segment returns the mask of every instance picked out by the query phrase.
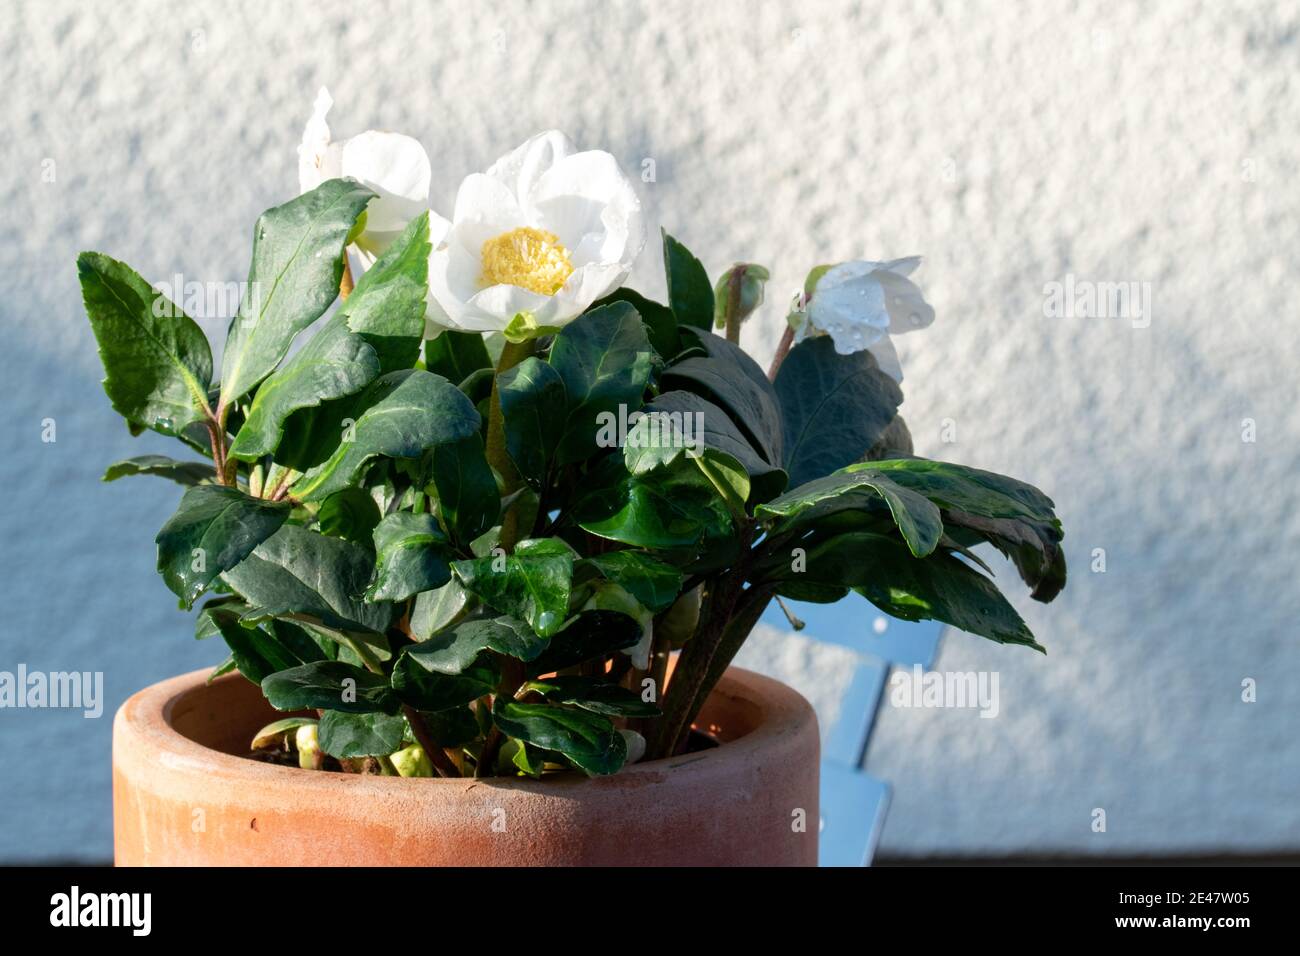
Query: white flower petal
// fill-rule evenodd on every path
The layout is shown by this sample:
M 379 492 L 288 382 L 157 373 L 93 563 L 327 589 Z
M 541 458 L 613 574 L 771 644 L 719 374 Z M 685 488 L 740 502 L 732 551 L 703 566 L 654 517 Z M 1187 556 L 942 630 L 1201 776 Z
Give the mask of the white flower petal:
M 486 175 L 497 180 L 507 187 L 521 202 L 531 194 L 535 182 L 556 163 L 575 152 L 574 143 L 564 134 L 556 130 L 549 130 L 534 136 L 511 152 L 500 158 L 488 168 Z
M 300 192 L 305 193 L 315 188 L 328 177 L 322 175 L 321 168 L 323 159 L 330 144 L 330 132 L 326 117 L 333 104 L 332 99 L 326 88 L 321 87 L 314 103 L 312 115 L 306 123 L 298 150 L 298 167 Z
M 829 270 L 817 284 L 808 307 L 809 324 L 832 336 L 838 354 L 851 354 L 868 347 L 884 335 L 889 325 L 889 317 L 886 307 L 884 290 L 874 274 L 861 274 L 861 263 L 847 263 Z
M 452 221 L 458 226 L 467 222 L 484 224 L 494 227 L 493 236 L 526 224 L 526 218 L 513 192 L 499 180 L 484 174 L 471 174 L 464 179 L 458 191 Z
M 343 145 L 340 168 L 341 175 L 356 180 L 378 194 L 368 207 L 366 230 L 373 233 L 398 233 L 427 207 L 431 176 L 430 161 L 422 146 L 413 138 L 395 133 L 368 131 L 346 141 Z
M 466 317 L 496 320 L 495 324 L 484 328 L 493 331 L 502 331 L 519 312 L 532 312 L 540 324 L 547 324 L 541 320 L 552 298 L 514 285 L 496 284 L 485 288 L 473 295 L 467 302 Z
M 462 329 L 502 331 L 520 312 L 527 312 L 538 327 L 561 327 L 624 281 L 646 238 L 639 197 L 610 154 L 600 151 L 576 152 L 568 138 L 554 131 L 537 135 L 493 165 L 487 173 L 467 176 L 458 193 L 452 223 L 430 258 L 430 319 Z M 483 244 L 489 240 L 520 227 L 543 229 L 555 234 L 567 252 L 574 270 L 555 295 L 545 295 L 504 283 L 481 289 Z
M 880 270 L 872 274 L 884 290 L 885 304 L 890 318 L 889 327 L 890 334 L 900 334 L 925 328 L 934 323 L 935 311 L 924 299 L 920 289 L 909 279 L 895 272 Z
M 876 361 L 881 370 L 900 384 L 903 379 L 901 364 L 896 349 L 889 335 L 884 335 L 870 346 L 867 349 Z

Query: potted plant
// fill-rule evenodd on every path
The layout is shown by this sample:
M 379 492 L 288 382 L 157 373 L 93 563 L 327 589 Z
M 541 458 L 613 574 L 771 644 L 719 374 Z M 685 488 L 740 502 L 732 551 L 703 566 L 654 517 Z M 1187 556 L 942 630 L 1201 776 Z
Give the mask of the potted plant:
M 116 716 L 114 743 L 115 825 L 118 863 L 815 863 L 818 743 L 811 709 L 793 690 L 728 665 L 770 601 L 864 599 L 900 619 L 933 618 L 996 641 L 1041 648 L 968 549 L 986 541 L 1010 557 L 1038 600 L 1051 600 L 1065 583 L 1060 526 L 1046 495 L 1012 478 L 912 456 L 889 335 L 928 325 L 934 314 L 908 276 L 916 259 L 814 268 L 767 374 L 738 346 L 741 324 L 762 300 L 765 269 L 739 263 L 711 285 L 700 262 L 671 235 L 662 237 L 669 301 L 660 304 L 621 286 L 645 238 L 637 196 L 608 153 L 578 152 L 558 133 L 541 134 L 461 186 L 450 221 L 427 213 L 428 160 L 412 140 L 380 132 L 331 143 L 321 100 L 303 142 L 301 195 L 257 220 L 247 291 L 230 326 L 218 376 L 205 335 L 183 309 L 121 262 L 90 252 L 77 260 L 86 308 L 106 371 L 105 391 L 134 434 L 151 428 L 203 458 L 144 456 L 112 464 L 104 479 L 154 474 L 186 486 L 178 509 L 157 534 L 158 572 L 184 608 L 198 607 L 196 637 L 223 640 L 230 655 L 214 674 L 188 674 L 137 693 Z

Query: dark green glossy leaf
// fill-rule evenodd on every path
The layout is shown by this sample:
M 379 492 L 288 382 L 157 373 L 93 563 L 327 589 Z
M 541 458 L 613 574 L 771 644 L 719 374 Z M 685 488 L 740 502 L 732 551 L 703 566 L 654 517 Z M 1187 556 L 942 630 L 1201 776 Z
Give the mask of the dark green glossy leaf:
M 600 422 L 638 409 L 651 374 L 654 351 L 648 340 L 645 328 L 633 307 L 624 302 L 619 302 L 585 313 L 563 328 L 555 337 L 548 360 L 562 380 L 569 404 L 569 412 L 556 453 L 556 460 L 561 464 L 584 460 L 596 450 Z
M 485 457 L 483 442 L 477 431 L 460 440 L 436 446 L 431 453 L 431 480 L 437 492 L 439 513 L 444 524 L 457 542 L 464 545 L 478 537 L 497 522 L 501 505 L 500 492 L 493 472 Z
M 878 497 L 885 502 L 895 523 L 914 556 L 923 557 L 934 551 L 944 530 L 939 509 L 926 497 L 892 481 L 887 475 L 870 469 L 837 472 L 809 482 L 757 508 L 755 514 L 761 519 L 780 519 L 772 529 L 777 533 L 814 524 L 818 519 L 835 512 L 862 507 L 864 498 Z
M 319 709 L 343 711 L 349 713 L 368 713 L 378 711 L 395 714 L 400 703 L 384 677 L 358 667 L 338 661 L 320 661 L 299 666 L 267 676 L 261 683 L 263 693 L 274 708 L 285 711 Z
M 157 568 L 169 589 L 179 597 L 186 608 L 220 575 L 243 561 L 257 546 L 275 533 L 284 523 L 290 513 L 290 506 L 251 497 L 238 489 L 215 485 L 198 485 L 186 491 L 176 512 L 164 525 L 156 537 L 158 548 Z
M 361 337 L 378 355 L 382 374 L 412 367 L 418 360 L 425 327 L 428 264 L 430 249 L 428 215 L 426 211 L 413 219 L 398 237 L 359 279 L 354 290 L 339 309 L 351 331 Z
M 805 572 L 781 575 L 786 581 L 853 588 L 886 613 L 908 621 L 934 619 L 1001 643 L 1024 644 L 1043 651 L 1017 612 L 988 579 L 957 558 L 940 551 L 922 559 L 913 558 L 903 542 L 893 537 L 853 531 L 808 548 Z
M 559 752 L 580 768 L 594 775 L 616 774 L 626 759 L 626 742 L 607 718 L 593 713 L 546 704 L 529 704 L 498 697 L 494 703 L 492 714 L 496 726 L 508 736 L 543 749 Z
M 360 543 L 369 543 L 380 520 L 380 511 L 373 497 L 367 490 L 359 488 L 346 488 L 329 496 L 322 504 L 317 516 L 319 529 L 323 534 Z
M 203 416 L 212 369 L 211 351 L 206 338 L 196 323 L 125 264 L 99 253 L 83 252 L 76 261 L 85 306 L 105 371 L 103 384 L 114 409 L 132 425 L 176 436 Z
M 493 691 L 501 679 L 499 670 L 489 655 L 481 655 L 474 663 L 459 674 L 450 675 L 428 670 L 410 656 L 410 650 L 417 645 L 408 645 L 394 665 L 391 681 L 393 689 L 402 701 L 422 711 L 441 711 L 466 704 Z
M 460 674 L 474 664 L 482 651 L 489 650 L 527 662 L 535 660 L 548 646 L 550 639 L 536 635 L 524 622 L 508 617 L 501 617 L 496 619 L 468 621 L 434 635 L 430 638 L 406 648 L 405 655 L 428 670 L 449 675 Z
M 274 535 L 259 545 L 248 558 L 225 573 L 226 581 L 262 616 L 304 615 L 334 629 L 346 631 L 367 631 L 380 634 L 386 631 L 392 619 L 393 606 L 386 603 L 363 603 L 361 595 L 372 577 L 375 561 L 368 548 L 342 539 L 325 536 L 294 525 L 285 525 Z
M 664 550 L 698 548 L 706 542 L 731 535 L 733 526 L 731 513 L 713 485 L 693 463 L 682 460 L 642 476 L 628 474 L 616 458 L 592 479 L 596 486 L 583 498 L 575 509 L 577 524 L 590 533 L 636 547 Z
M 1031 596 L 1040 601 L 1051 601 L 1065 585 L 1067 572 L 1061 541 L 1064 536 L 1051 499 L 1033 486 L 1002 475 L 950 463 L 913 458 L 866 463 L 845 469 L 851 474 L 877 470 L 895 483 L 927 497 L 942 509 L 945 523 L 953 537 L 965 547 L 987 540 L 1014 561 L 1023 580 L 1033 589 Z
M 477 370 L 491 368 L 492 362 L 485 345 L 483 334 L 445 330 L 425 343 L 425 365 L 427 370 L 440 375 L 452 382 L 459 384 Z
M 503 418 L 507 451 L 519 473 L 535 487 L 539 487 L 545 477 L 548 464 L 554 456 L 564 430 L 567 401 L 565 387 L 560 375 L 552 366 L 531 355 L 522 362 L 498 376 L 498 389 Z
M 562 627 L 567 617 L 575 555 L 570 547 L 558 539 L 536 539 L 519 542 L 514 553 L 454 562 L 452 569 L 466 589 L 478 596 L 484 603 L 502 613 L 524 620 L 541 637 L 550 637 Z
M 628 689 L 598 678 L 579 676 L 557 676 L 528 682 L 523 689 L 538 692 L 552 703 L 571 704 L 594 713 L 610 716 L 645 717 L 659 716 L 661 710 L 653 704 L 643 701 L 639 695 Z
M 611 611 L 589 611 L 580 613 L 561 631 L 553 637 L 547 649 L 527 666 L 526 671 L 530 677 L 555 672 L 636 645 L 641 638 L 642 628 L 635 619 L 623 613 Z
M 332 756 L 343 759 L 392 754 L 401 748 L 406 730 L 405 718 L 380 712 L 362 713 L 350 713 L 337 710 L 326 710 L 320 718 L 318 728 L 320 748 Z
M 249 680 L 258 684 L 271 674 L 307 663 L 326 659 L 326 655 L 305 631 L 290 622 L 270 621 L 254 624 L 240 621 L 239 613 L 247 608 L 241 601 L 206 607 L 201 617 L 206 618 L 209 626 L 223 638 L 240 673 Z
M 666 610 L 676 601 L 683 582 L 683 576 L 677 568 L 643 553 L 627 550 L 592 556 L 584 560 L 583 564 L 593 567 L 606 579 L 620 586 L 635 598 L 642 606 L 655 613 Z
M 829 335 L 806 339 L 790 351 L 780 368 L 775 383 L 784 425 L 785 466 L 794 487 L 829 474 L 862 459 L 896 415 L 903 396 L 897 384 L 879 368 L 868 350 L 844 356 L 837 353 Z
M 346 239 L 360 213 L 375 194 L 358 183 L 335 179 L 326 182 L 310 192 L 262 214 L 256 225 L 247 294 L 230 329 L 222 365 L 221 405 L 230 407 L 272 372 L 287 353 L 294 338 L 320 316 L 337 297 L 342 273 L 342 255 Z
M 780 493 L 786 485 L 787 477 L 783 470 L 768 463 L 753 447 L 722 408 L 695 394 L 681 389 L 662 393 L 642 409 L 644 416 L 629 433 L 624 449 L 624 459 L 629 471 L 640 474 L 685 455 L 698 464 L 711 454 L 720 454 L 746 473 L 751 491 L 748 497 L 757 502 L 766 501 Z
M 597 308 L 615 302 L 626 302 L 636 309 L 646 327 L 650 343 L 665 361 L 673 359 L 681 350 L 681 344 L 677 326 L 677 319 L 669 307 L 651 300 L 630 288 L 622 287 L 594 303 L 592 307 Z
M 118 461 L 109 466 L 101 480 L 109 483 L 125 476 L 144 475 L 153 475 L 169 479 L 179 484 L 189 486 L 214 481 L 214 467 L 211 462 L 179 461 L 160 455 L 144 455 Z
M 713 290 L 706 270 L 696 257 L 683 245 L 663 230 L 663 255 L 671 310 L 679 326 L 686 325 L 707 329 L 712 325 L 714 306 Z
M 416 596 L 410 617 L 411 633 L 419 640 L 426 640 L 460 617 L 474 600 L 454 576 L 448 583 L 439 588 L 421 593 Z
M 377 559 L 373 580 L 365 594 L 366 601 L 403 601 L 420 592 L 439 588 L 450 580 L 447 539 L 433 515 L 396 512 L 383 518 L 374 531 L 374 543 Z
M 359 398 L 364 410 L 329 459 L 306 474 L 291 488 L 291 495 L 300 500 L 318 500 L 356 481 L 364 465 L 377 456 L 393 458 L 417 458 L 427 449 L 445 443 L 458 441 L 478 432 L 480 417 L 463 394 L 442 377 L 420 370 L 405 370 L 388 374 L 375 381 Z
M 432 739 L 441 746 L 447 748 L 461 747 L 477 738 L 480 734 L 480 729 L 473 713 L 468 707 L 457 706 L 433 712 L 423 712 L 421 716 Z
M 688 337 L 698 343 L 705 355 L 691 355 L 670 366 L 661 377 L 662 390 L 682 389 L 702 396 L 725 410 L 753 448 L 770 465 L 781 467 L 783 440 L 780 407 L 774 387 L 758 364 L 737 345 L 707 331 L 691 328 Z
M 257 390 L 245 421 L 230 448 L 230 456 L 250 461 L 275 452 L 281 441 L 287 421 L 294 413 L 314 408 L 327 401 L 353 395 L 380 375 L 380 361 L 373 348 L 361 338 L 348 330 L 344 315 L 337 313 L 286 364 L 265 380 Z

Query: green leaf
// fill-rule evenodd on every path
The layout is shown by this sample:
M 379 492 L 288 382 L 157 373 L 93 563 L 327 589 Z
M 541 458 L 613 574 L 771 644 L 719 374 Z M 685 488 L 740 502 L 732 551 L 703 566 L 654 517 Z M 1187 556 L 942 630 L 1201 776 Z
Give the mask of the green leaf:
M 853 588 L 886 613 L 910 621 L 934 619 L 1001 643 L 1020 644 L 1043 650 L 1016 611 L 989 580 L 953 555 L 937 552 L 923 559 L 913 558 L 904 543 L 895 538 L 861 531 L 839 535 L 807 549 L 806 571 L 799 573 L 785 571 L 784 580 Z
M 461 747 L 477 738 L 481 732 L 473 712 L 468 708 L 461 705 L 449 708 L 421 714 L 429 734 L 436 743 L 445 748 Z
M 457 542 L 464 545 L 478 537 L 496 523 L 500 513 L 501 499 L 495 476 L 486 459 L 482 439 L 477 431 L 458 441 L 440 445 L 433 449 L 431 456 L 431 480 L 437 492 L 439 513 L 444 524 Z
M 683 245 L 662 229 L 665 272 L 669 291 L 670 307 L 678 325 L 688 325 L 707 330 L 712 323 L 714 307 L 714 295 L 706 270 L 696 257 Z
M 942 509 L 949 532 L 962 546 L 988 541 L 1013 560 L 1036 601 L 1051 601 L 1066 583 L 1066 565 L 1060 542 L 1064 536 L 1051 499 L 1033 486 L 1002 475 L 949 463 L 916 458 L 865 463 L 845 469 L 854 475 L 866 469 L 882 472 L 896 483 L 927 497 Z
M 360 336 L 378 355 L 382 373 L 411 368 L 419 358 L 425 327 L 428 263 L 430 251 L 428 212 L 414 218 L 371 267 L 365 271 L 340 309 L 349 329 Z
M 76 260 L 84 303 L 106 374 L 102 383 L 114 409 L 136 427 L 145 427 L 170 435 L 179 435 L 186 426 L 203 418 L 212 370 L 211 351 L 205 335 L 194 321 L 125 264 L 96 252 L 84 252 Z
M 164 525 L 156 537 L 158 548 L 157 568 L 168 588 L 189 608 L 217 576 L 242 562 L 257 546 L 275 533 L 284 523 L 290 512 L 288 503 L 275 503 L 251 497 L 235 488 L 215 485 L 198 485 L 186 491 L 176 512 Z
M 749 493 L 742 497 L 762 502 L 776 496 L 784 489 L 788 477 L 783 470 L 770 464 L 759 454 L 722 409 L 690 391 L 674 390 L 662 393 L 642 409 L 644 415 L 630 431 L 624 447 L 624 461 L 630 473 L 641 474 L 685 454 L 701 468 L 708 464 L 708 459 L 721 457 L 720 462 L 743 471 L 747 477 Z
M 263 694 L 275 709 L 285 711 L 319 709 L 343 711 L 349 713 L 367 713 L 379 711 L 395 715 L 400 702 L 384 677 L 341 661 L 320 661 L 285 670 L 268 676 L 261 683 Z
M 365 631 L 380 634 L 386 631 L 392 619 L 393 607 L 387 603 L 363 603 L 360 596 L 372 577 L 375 560 L 367 548 L 342 539 L 315 533 L 296 525 L 284 525 L 278 532 L 262 543 L 244 561 L 225 572 L 225 579 L 260 615 L 272 617 L 299 614 L 317 620 L 327 627 L 344 631 Z
M 232 659 L 241 674 L 253 683 L 258 684 L 271 674 L 303 664 L 326 659 L 326 655 L 304 630 L 289 622 L 279 621 L 266 621 L 259 624 L 251 624 L 240 619 L 240 613 L 248 608 L 241 601 L 215 606 L 206 606 L 201 616 L 206 618 L 210 627 L 220 634 L 230 651 Z
M 478 370 L 492 368 L 492 361 L 485 345 L 483 335 L 479 333 L 445 330 L 425 342 L 425 365 L 427 370 L 440 375 L 458 385 Z
M 497 381 L 503 419 L 506 447 L 512 461 L 520 474 L 535 487 L 540 487 L 563 434 L 567 402 L 565 387 L 560 375 L 554 367 L 531 355 L 522 362 L 500 374 Z
M 593 713 L 545 704 L 529 704 L 499 697 L 494 702 L 492 714 L 494 723 L 506 735 L 543 749 L 559 752 L 580 768 L 593 775 L 606 775 L 616 773 L 626 760 L 626 742 L 607 718 Z
M 629 475 L 618 459 L 612 457 L 593 479 L 594 488 L 575 506 L 576 521 L 583 529 L 595 535 L 637 547 L 661 550 L 700 548 L 708 542 L 731 535 L 733 528 L 731 513 L 715 487 L 693 463 L 682 460 L 643 475 Z
M 317 719 L 306 717 L 290 717 L 275 721 L 261 728 L 254 736 L 250 746 L 252 750 L 271 749 L 280 749 L 284 747 L 286 735 L 300 727 L 317 725 Z
M 434 590 L 422 592 L 416 596 L 410 616 L 411 633 L 418 640 L 426 640 L 460 617 L 473 599 L 454 576 L 448 583 Z
M 109 466 L 101 480 L 105 482 L 110 482 L 126 476 L 143 475 L 153 475 L 166 478 L 182 485 L 191 486 L 214 481 L 214 466 L 211 462 L 177 461 L 166 456 L 150 454 L 121 460 Z
M 550 637 L 562 627 L 567 617 L 575 555 L 571 548 L 560 539 L 534 539 L 520 542 L 513 553 L 453 562 L 453 571 L 467 589 L 499 612 L 523 619 L 541 637 Z
M 597 449 L 600 423 L 638 409 L 651 372 L 655 353 L 648 340 L 645 328 L 633 307 L 623 301 L 585 312 L 557 334 L 549 358 L 550 365 L 558 372 L 567 396 L 569 410 L 556 453 L 557 463 L 564 464 L 585 460 Z
M 416 459 L 427 449 L 441 444 L 458 441 L 478 432 L 480 416 L 461 392 L 440 376 L 422 370 L 404 370 L 383 375 L 363 392 L 359 404 L 365 408 L 330 458 L 306 474 L 291 487 L 291 494 L 299 500 L 318 500 L 356 481 L 364 465 L 377 456 Z
M 466 704 L 493 691 L 501 679 L 500 671 L 489 655 L 484 654 L 459 674 L 451 675 L 429 670 L 411 656 L 411 650 L 418 645 L 407 645 L 395 663 L 391 679 L 393 689 L 402 701 L 422 711 L 441 711 Z
M 914 557 L 924 557 L 935 550 L 944 529 L 939 509 L 924 496 L 892 481 L 884 474 L 870 470 L 838 472 L 809 482 L 756 509 L 755 514 L 759 519 L 783 519 L 772 530 L 779 534 L 796 527 L 804 527 L 831 513 L 863 507 L 864 503 L 876 498 L 883 500 Z
M 319 746 L 329 755 L 343 759 L 392 754 L 401 748 L 406 730 L 405 718 L 382 713 L 349 713 L 337 710 L 325 710 L 318 724 Z
M 494 620 L 477 620 L 465 622 L 406 648 L 406 655 L 427 670 L 448 675 L 461 674 L 475 662 L 482 651 L 489 650 L 527 662 L 535 660 L 548 646 L 550 639 L 536 635 L 524 622 L 508 617 L 501 617 Z
M 264 212 L 256 224 L 247 294 L 230 328 L 222 366 L 221 404 L 229 408 L 275 369 L 288 351 L 294 338 L 323 314 L 338 295 L 342 271 L 342 255 L 349 232 L 374 193 L 355 182 L 334 179 L 285 204 Z
M 447 559 L 447 538 L 432 515 L 396 512 L 385 516 L 374 530 L 374 543 L 377 559 L 373 580 L 365 593 L 366 601 L 403 601 L 420 592 L 440 587 L 450 581 L 450 570 Z
M 668 367 L 660 378 L 663 391 L 682 389 L 699 395 L 725 410 L 751 446 L 770 465 L 780 467 L 783 461 L 782 453 L 783 441 L 780 405 L 774 387 L 758 364 L 737 345 L 701 329 L 690 329 L 690 335 L 705 352 L 705 356 L 691 355 Z
M 652 703 L 644 702 L 640 696 L 631 690 L 598 678 L 579 676 L 556 676 L 526 683 L 523 689 L 527 691 L 536 691 L 552 703 L 571 704 L 594 713 L 610 716 L 645 717 L 659 716 L 661 710 Z
M 270 376 L 257 390 L 245 421 L 231 445 L 230 456 L 250 461 L 274 453 L 281 441 L 287 420 L 294 412 L 319 406 L 324 402 L 354 394 L 380 375 L 380 361 L 374 349 L 361 338 L 348 330 L 344 314 L 336 313 L 315 336 L 280 369 Z
M 650 343 L 664 360 L 672 360 L 681 350 L 681 343 L 676 318 L 669 307 L 651 300 L 630 288 L 622 287 L 594 303 L 592 309 L 616 302 L 626 302 L 636 309 L 646 327 Z
M 502 755 L 509 753 L 511 763 L 523 774 L 535 778 L 540 778 L 544 770 L 546 752 L 522 741 L 514 740 L 506 743 L 514 748 L 508 752 L 506 745 L 502 749 Z
M 317 515 L 318 527 L 321 533 L 359 543 L 369 543 L 381 518 L 379 509 L 372 495 L 363 488 L 346 488 L 325 499 Z
M 592 556 L 581 563 L 596 568 L 605 579 L 620 586 L 635 598 L 645 608 L 656 613 L 666 610 L 676 601 L 683 582 L 683 576 L 677 568 L 643 553 L 627 550 Z
M 785 467 L 792 485 L 797 486 L 829 474 L 863 458 L 894 418 L 903 396 L 897 384 L 879 368 L 868 351 L 839 356 L 829 335 L 806 339 L 790 351 L 780 368 L 775 383 L 784 423 Z
M 526 673 L 531 677 L 554 672 L 614 653 L 637 644 L 641 640 L 642 628 L 634 618 L 616 611 L 588 611 L 580 613 L 561 631 L 551 638 L 548 648 L 527 666 Z

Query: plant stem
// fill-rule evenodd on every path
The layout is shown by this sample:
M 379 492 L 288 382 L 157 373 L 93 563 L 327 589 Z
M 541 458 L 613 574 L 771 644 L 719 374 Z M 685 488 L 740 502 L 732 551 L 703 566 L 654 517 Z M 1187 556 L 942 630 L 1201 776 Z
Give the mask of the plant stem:
M 774 382 L 781 365 L 790 351 L 794 336 L 794 328 L 788 324 L 778 344 L 777 349 L 768 371 L 768 379 Z
M 725 332 L 727 341 L 739 345 L 740 337 L 741 320 L 739 314 L 741 304 L 742 286 L 746 271 L 745 267 L 734 267 L 728 280 L 728 300 Z
M 218 484 L 226 485 L 224 456 L 225 450 L 225 445 L 218 420 L 214 417 L 206 420 L 205 424 L 209 433 L 210 445 L 215 473 Z
M 495 692 L 495 698 L 513 698 L 525 681 L 525 674 L 522 661 L 499 654 L 502 663 L 503 677 Z M 486 777 L 495 775 L 495 764 L 500 748 L 504 742 L 504 736 L 498 727 L 494 725 L 481 749 L 475 770 L 475 777 Z
M 350 265 L 350 257 L 346 246 L 343 252 L 343 269 L 340 283 L 339 298 L 345 302 L 353 290 L 355 285 Z
M 488 463 L 501 477 L 503 483 L 502 496 L 508 495 L 522 487 L 523 480 L 509 455 L 505 440 L 504 421 L 499 392 L 499 380 L 500 374 L 517 365 L 533 354 L 536 349 L 536 339 L 530 339 L 519 343 L 506 342 L 497 365 L 490 398 L 488 428 L 485 452 Z M 519 511 L 517 507 L 511 507 L 502 518 L 500 545 L 507 553 L 513 550 L 523 531 L 519 526 Z
M 411 728 L 412 733 L 441 777 L 450 778 L 462 776 L 459 771 L 443 749 L 435 742 L 422 717 L 415 708 L 404 704 L 401 711 Z

